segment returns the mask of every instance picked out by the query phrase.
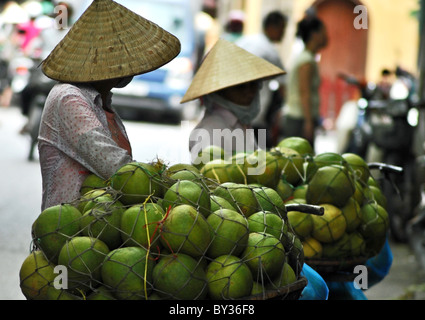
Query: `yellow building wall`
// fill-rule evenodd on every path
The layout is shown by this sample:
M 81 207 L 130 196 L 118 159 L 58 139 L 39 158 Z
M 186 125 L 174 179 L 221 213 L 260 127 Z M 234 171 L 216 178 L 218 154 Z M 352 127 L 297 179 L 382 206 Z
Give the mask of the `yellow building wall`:
M 419 1 L 415 0 L 369 0 L 364 2 L 368 9 L 370 20 L 369 30 L 368 57 L 368 64 L 367 73 L 370 78 L 376 77 L 379 73 L 381 69 L 387 67 L 392 68 L 398 65 L 412 72 L 417 72 L 417 57 L 419 45 L 419 28 L 417 18 L 413 17 L 411 13 L 419 8 Z

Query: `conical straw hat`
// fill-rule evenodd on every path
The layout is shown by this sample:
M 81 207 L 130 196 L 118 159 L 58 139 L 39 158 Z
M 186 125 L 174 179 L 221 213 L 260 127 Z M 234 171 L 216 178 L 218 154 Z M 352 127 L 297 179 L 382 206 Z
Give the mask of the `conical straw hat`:
M 283 74 L 286 72 L 281 69 L 261 58 L 224 39 L 219 39 L 214 46 L 208 53 L 194 77 L 192 82 L 181 102 L 182 103 L 192 100 L 213 92 L 229 87 L 255 80 L 263 79 Z
M 142 17 L 123 6 L 111 0 L 94 0 L 92 3 L 50 54 L 42 63 L 42 70 L 46 76 L 59 81 L 68 82 L 90 82 L 137 75 L 151 71 L 158 68 L 167 63 L 177 56 L 181 49 L 180 42 L 177 38 L 154 23 Z

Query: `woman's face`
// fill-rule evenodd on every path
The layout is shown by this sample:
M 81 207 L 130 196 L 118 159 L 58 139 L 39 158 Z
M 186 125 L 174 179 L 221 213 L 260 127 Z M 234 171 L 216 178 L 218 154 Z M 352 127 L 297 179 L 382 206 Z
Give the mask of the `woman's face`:
M 253 81 L 251 82 L 245 83 L 220 90 L 218 93 L 226 99 L 236 104 L 244 106 L 250 106 L 254 99 L 260 88 L 260 81 Z
M 124 88 L 126 86 L 132 81 L 133 77 L 134 76 L 127 76 L 129 77 L 119 78 L 117 83 L 113 86 L 116 88 Z
M 316 41 L 318 49 L 321 49 L 326 47 L 328 43 L 328 36 L 326 27 L 324 25 L 316 32 L 315 33 Z

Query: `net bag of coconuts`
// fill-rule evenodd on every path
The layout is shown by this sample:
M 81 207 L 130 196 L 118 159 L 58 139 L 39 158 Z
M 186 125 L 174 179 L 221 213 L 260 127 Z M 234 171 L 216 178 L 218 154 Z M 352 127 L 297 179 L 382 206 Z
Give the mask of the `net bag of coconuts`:
M 149 163 L 135 162 L 123 165 L 107 182 L 92 174 L 83 182 L 80 197 L 74 201 L 47 208 L 35 220 L 31 230 L 33 239 L 31 252 L 22 265 L 20 272 L 20 287 L 26 299 L 112 299 L 135 300 L 178 299 L 190 300 L 257 299 L 298 299 L 307 284 L 306 278 L 301 275 L 304 259 L 302 240 L 295 232 L 288 221 L 286 205 L 277 186 L 282 177 L 280 163 L 270 156 L 264 169 L 248 175 L 247 166 L 239 162 L 229 169 L 242 174 L 243 180 L 217 179 L 218 174 L 211 178 L 204 168 L 189 164 L 168 165 L 159 159 Z M 303 210 L 296 204 L 291 204 L 298 210 Z M 269 179 L 270 183 L 260 183 Z
M 295 211 L 288 211 L 287 217 L 295 232 L 302 239 L 305 261 L 322 275 L 342 271 L 352 274 L 356 265 L 365 264 L 367 260 L 379 254 L 385 244 L 389 227 L 388 214 L 386 210 L 386 199 L 379 186 L 378 181 L 374 179 L 368 165 L 360 156 L 353 154 L 339 154 L 329 152 L 316 155 L 310 159 L 305 167 L 305 179 L 295 187 L 294 196 L 291 202 L 318 205 L 324 209 L 324 215 L 308 215 Z

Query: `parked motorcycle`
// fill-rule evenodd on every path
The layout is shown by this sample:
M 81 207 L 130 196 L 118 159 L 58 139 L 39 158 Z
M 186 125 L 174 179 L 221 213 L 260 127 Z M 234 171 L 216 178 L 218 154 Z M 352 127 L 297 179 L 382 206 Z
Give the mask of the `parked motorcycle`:
M 419 142 L 418 145 L 417 155 L 415 160 L 414 179 L 412 182 L 414 193 L 413 192 L 415 205 L 412 219 L 407 224 L 407 231 L 409 239 L 409 243 L 416 257 L 416 258 L 423 270 L 425 270 L 425 195 L 425 144 L 423 140 L 424 123 L 423 121 L 419 123 L 416 133 Z M 422 108 L 421 113 L 424 117 L 423 111 L 425 106 L 421 105 Z
M 381 154 L 381 161 L 385 163 L 397 166 L 403 168 L 403 172 L 399 174 L 387 175 L 387 179 L 383 180 L 382 188 L 388 202 L 388 209 L 390 217 L 390 228 L 392 236 L 396 241 L 404 242 L 408 242 L 407 225 L 408 221 L 412 218 L 417 199 L 413 182 L 416 178 L 415 169 L 415 157 L 413 149 L 413 143 L 415 127 L 416 124 L 411 121 L 411 115 L 417 113 L 418 103 L 412 99 L 411 91 L 411 87 L 402 85 L 406 83 L 396 82 L 397 87 L 393 87 L 392 99 L 385 101 L 370 101 L 367 111 L 368 140 L 371 145 L 377 147 Z
M 376 84 L 360 80 L 352 76 L 341 73 L 337 76 L 348 84 L 357 87 L 358 91 L 357 95 L 343 104 L 336 122 L 337 136 L 338 140 L 337 143 L 338 153 L 355 153 L 365 158 L 366 156 L 368 143 L 366 139 L 367 135 L 363 132 L 368 102 L 375 95 L 376 89 Z
M 363 91 L 362 98 L 357 103 L 358 111 L 356 124 L 352 131 L 347 148 L 344 152 L 353 152 L 363 157 L 369 162 L 380 162 L 398 167 L 403 169 L 396 172 L 381 172 L 383 178 L 381 182 L 383 191 L 388 201 L 388 211 L 390 218 L 390 231 L 393 239 L 400 242 L 407 242 L 408 238 L 406 230 L 407 223 L 413 216 L 413 211 L 416 204 L 416 198 L 412 182 L 415 177 L 415 159 L 413 151 L 413 143 L 415 124 L 412 120 L 412 115 L 417 114 L 418 104 L 414 96 L 415 86 L 415 79 L 411 74 L 398 67 L 395 71 L 396 79 L 391 88 L 389 99 L 376 99 L 377 93 L 372 90 L 368 92 Z
M 416 207 L 414 209 L 413 218 L 408 222 L 406 227 L 409 238 L 409 243 L 419 263 L 424 270 L 425 268 L 425 247 L 424 243 L 425 239 L 425 156 L 421 156 L 417 158 L 416 165 L 416 171 L 415 171 L 417 179 L 415 184 L 415 188 L 417 188 L 419 196 Z

